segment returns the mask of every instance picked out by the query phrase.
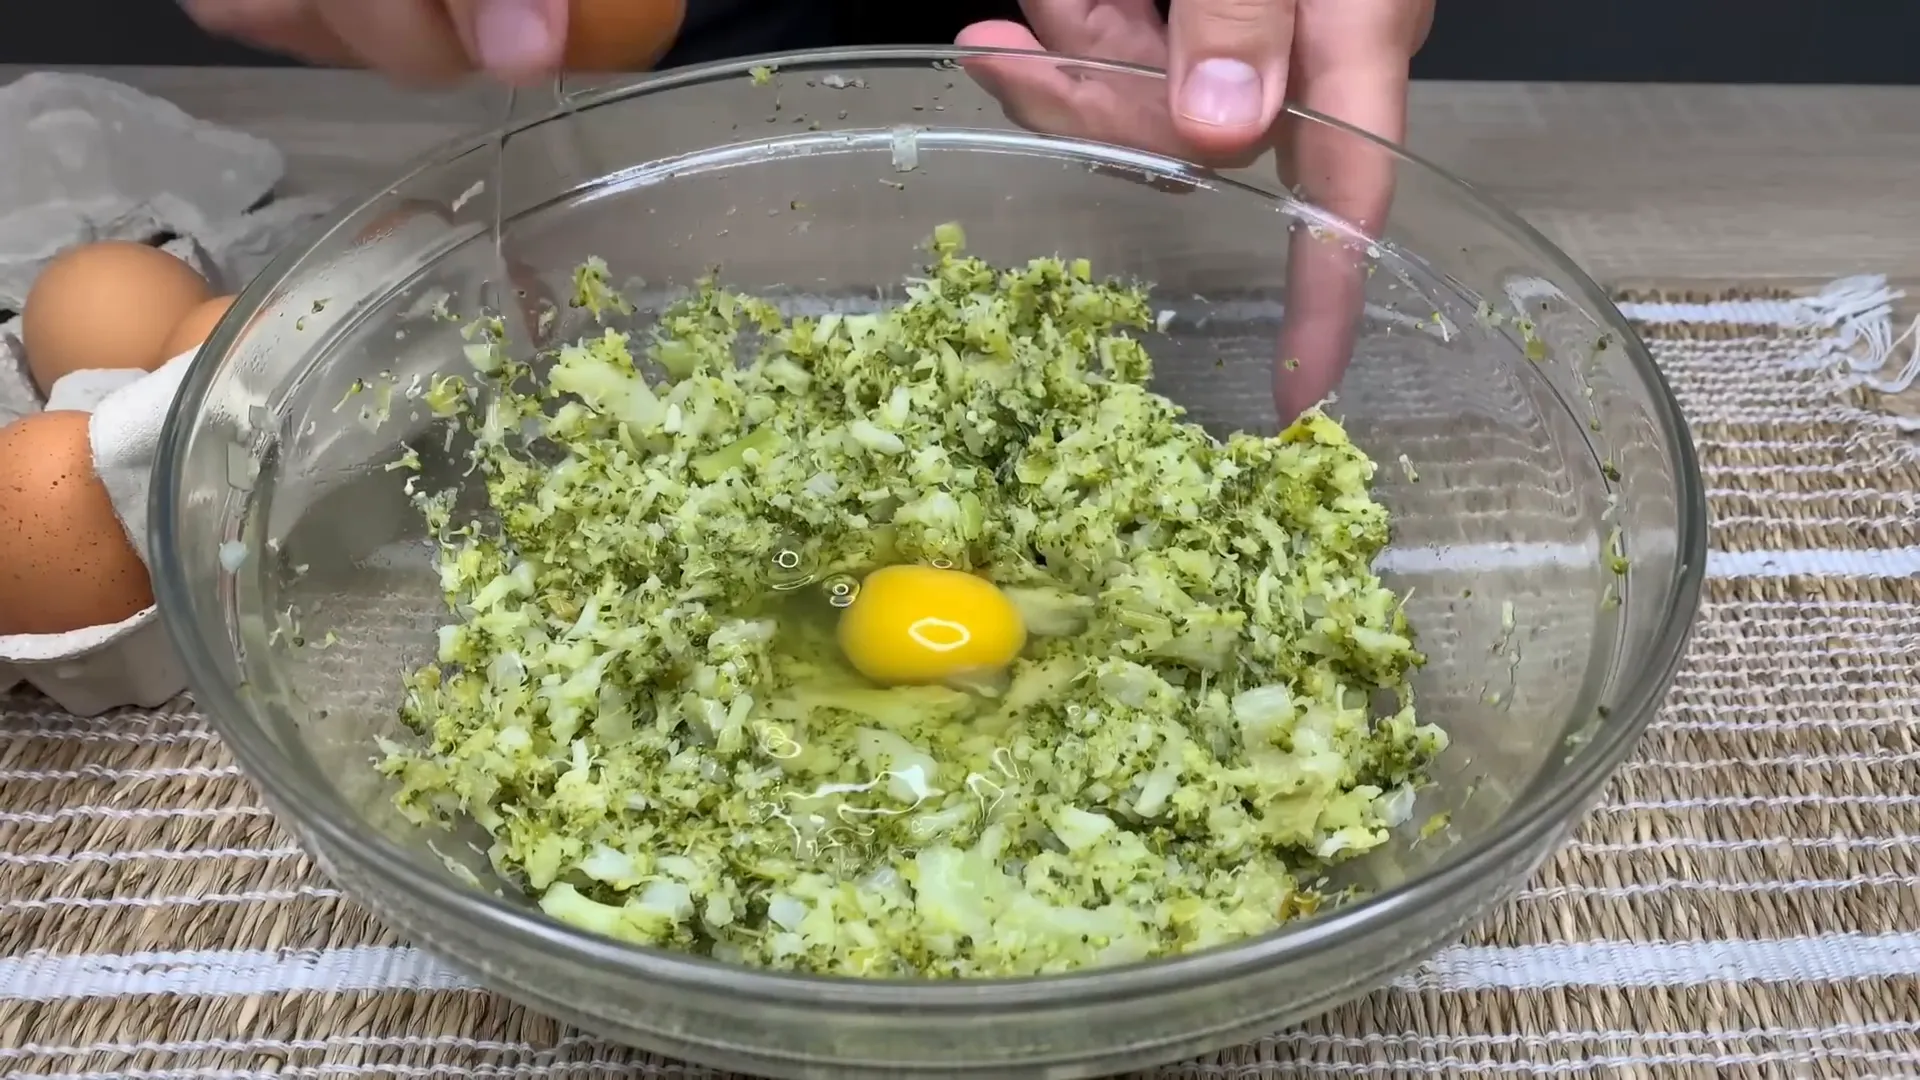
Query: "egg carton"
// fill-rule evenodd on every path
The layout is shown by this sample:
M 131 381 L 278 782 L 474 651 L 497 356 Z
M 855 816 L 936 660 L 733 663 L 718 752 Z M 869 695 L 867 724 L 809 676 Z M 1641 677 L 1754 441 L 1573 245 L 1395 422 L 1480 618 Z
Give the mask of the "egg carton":
M 198 349 L 190 350 L 154 371 L 78 370 L 61 377 L 40 401 L 27 372 L 16 318 L 0 326 L 0 423 L 39 411 L 70 410 L 90 413 L 89 432 L 97 469 L 106 485 L 117 517 L 143 562 L 148 561 L 145 539 L 147 477 L 158 432 L 184 370 Z M 23 682 L 42 692 L 69 713 L 89 717 L 120 706 L 149 707 L 163 703 L 186 689 L 186 679 L 155 605 L 116 623 L 83 628 L 68 633 L 0 636 L 0 689 L 9 689 Z M 221 268 L 202 246 L 190 238 L 178 238 L 162 246 L 217 286 L 222 284 Z
M 186 687 L 186 678 L 155 606 L 151 606 L 113 625 L 92 627 L 64 634 L 0 636 L 0 688 L 9 688 L 24 682 L 39 690 L 70 714 L 90 717 L 120 706 L 153 707 L 173 698 Z
M 173 698 L 186 687 L 186 679 L 155 605 L 118 622 L 60 634 L 0 635 L 0 691 L 26 682 L 73 715 L 92 716 L 120 706 L 151 707 Z M 39 411 L 70 410 L 94 413 L 106 406 L 109 424 L 125 428 L 116 420 L 129 414 L 127 399 L 133 398 L 135 414 L 151 413 L 157 401 L 162 417 L 183 364 L 177 361 L 155 372 L 115 370 L 77 370 L 59 379 L 41 402 L 27 372 L 17 317 L 0 325 L 0 424 Z M 124 484 L 108 484 L 114 508 L 145 562 L 143 481 L 135 493 L 126 493 Z M 183 236 L 164 244 L 162 249 L 182 259 L 218 287 L 221 282 L 221 267 L 197 241 Z M 135 421 L 132 431 L 106 440 L 115 459 L 128 458 L 127 445 L 158 425 Z M 89 433 L 99 468 L 103 440 L 92 420 Z M 142 453 L 136 448 L 131 456 L 151 461 L 151 446 Z
M 15 329 L 0 325 L 0 422 L 43 409 L 73 409 L 90 413 L 89 432 L 95 467 L 132 546 L 150 566 L 146 516 L 154 450 L 181 380 L 198 350 L 188 350 L 152 372 L 75 371 L 54 384 L 43 404 L 33 393 Z M 62 634 L 0 637 L 0 689 L 28 682 L 73 714 L 94 715 L 119 706 L 149 707 L 168 700 L 186 688 L 185 674 L 154 606 L 121 621 Z M 378 282 L 403 278 L 427 266 L 446 245 L 472 239 L 473 227 L 458 229 L 439 215 L 424 214 L 395 226 L 386 243 L 371 244 L 299 288 L 252 329 L 266 353 L 279 343 L 291 349 L 327 336 L 334 321 L 350 317 L 350 305 L 315 303 L 338 296 L 357 296 Z M 164 245 L 218 287 L 235 284 L 217 260 L 189 238 Z M 243 358 L 228 385 L 252 404 L 270 405 L 276 380 L 249 370 Z M 305 223 L 318 207 L 302 203 L 275 214 L 284 225 Z M 426 351 L 441 359 L 459 355 L 458 343 L 441 341 L 428 350 L 401 349 L 398 354 Z M 324 442 L 369 435 L 353 425 L 327 433 Z M 338 449 L 320 444 L 310 451 L 323 456 Z M 404 438 L 407 433 L 382 431 L 380 439 Z
M 231 291 L 257 273 L 297 230 L 327 208 L 327 200 L 271 197 L 284 172 L 284 156 L 268 141 L 194 118 L 168 102 L 95 75 L 38 71 L 0 85 L 0 139 L 10 150 L 0 162 L 0 310 L 17 312 L 45 262 L 74 244 L 111 239 L 150 242 L 172 237 L 164 248 L 193 266 L 219 291 Z M 0 325 L 0 425 L 49 407 L 94 412 L 91 434 L 96 460 L 122 522 L 144 560 L 146 468 L 178 375 L 77 371 L 60 380 L 43 401 L 27 375 L 15 319 Z M 157 611 L 152 606 L 118 623 L 64 634 L 0 637 L 0 691 L 26 681 L 75 714 L 92 715 L 120 705 L 152 706 L 180 692 L 186 683 Z M 140 404 L 139 421 L 119 435 L 103 432 L 98 410 L 128 397 Z

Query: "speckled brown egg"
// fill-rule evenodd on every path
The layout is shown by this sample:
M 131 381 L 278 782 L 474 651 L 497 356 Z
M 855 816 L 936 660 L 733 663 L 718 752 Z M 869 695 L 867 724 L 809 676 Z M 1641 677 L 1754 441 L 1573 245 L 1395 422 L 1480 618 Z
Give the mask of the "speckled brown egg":
M 161 348 L 161 361 L 164 362 L 202 345 L 236 299 L 232 294 L 206 300 L 189 311 L 176 325 Z
M 160 355 L 169 335 L 187 313 L 209 298 L 209 285 L 192 267 L 162 250 L 139 243 L 110 241 L 79 245 L 61 253 L 37 276 L 22 310 L 22 337 L 32 379 L 44 395 L 58 379 L 73 371 L 92 369 L 154 369 L 170 357 Z
M 116 516 L 107 491 L 95 471 L 88 435 L 88 414 L 76 410 L 35 413 L 0 429 L 0 635 L 60 633 L 119 622 L 153 603 L 149 574 Z

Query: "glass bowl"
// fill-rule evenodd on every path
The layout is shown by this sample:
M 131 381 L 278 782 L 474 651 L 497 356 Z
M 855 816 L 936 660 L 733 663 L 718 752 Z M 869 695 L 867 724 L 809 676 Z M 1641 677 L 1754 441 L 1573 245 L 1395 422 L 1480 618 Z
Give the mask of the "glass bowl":
M 1200 1053 L 1311 1015 L 1382 984 L 1456 937 L 1524 880 L 1596 798 L 1663 698 L 1697 611 L 1705 547 L 1703 494 L 1686 428 L 1663 378 L 1607 296 L 1535 231 L 1449 176 L 1372 137 L 1304 112 L 1288 113 L 1274 151 L 1246 161 L 1193 164 L 1169 140 L 1161 74 L 1124 65 L 946 48 L 821 52 L 679 70 L 573 94 L 548 115 L 515 121 L 499 158 L 494 135 L 457 141 L 282 256 L 247 288 L 188 374 L 161 440 L 150 514 L 159 603 L 203 708 L 279 817 L 341 886 L 407 936 L 525 1004 L 609 1037 L 703 1063 L 787 1077 L 1084 1076 Z M 1270 430 L 1338 383 L 1332 410 L 1380 465 L 1376 491 L 1394 514 L 1394 540 L 1378 565 L 1400 590 L 1428 664 L 1418 677 L 1421 710 L 1454 738 L 1403 834 L 1342 871 L 1367 894 L 1267 937 L 1177 958 L 1044 978 L 970 981 L 868 981 L 788 975 L 623 945 L 551 921 L 455 838 L 437 843 L 402 820 L 373 764 L 375 737 L 402 735 L 396 715 L 402 673 L 429 659 L 443 609 L 422 524 L 390 465 L 408 443 L 422 450 L 429 484 L 459 477 L 404 388 L 464 362 L 456 313 L 500 297 L 519 345 L 580 332 L 570 312 L 551 325 L 534 314 L 588 254 L 645 281 L 640 316 L 717 265 L 728 285 L 797 305 L 865 305 L 924 261 L 918 245 L 943 221 L 962 222 L 974 252 L 1001 263 L 1059 252 L 1155 286 L 1157 387 L 1215 430 Z M 390 373 L 401 388 L 386 409 L 348 391 Z M 488 234 L 497 196 L 506 226 L 498 247 Z M 1006 110 L 984 87 L 1024 93 Z

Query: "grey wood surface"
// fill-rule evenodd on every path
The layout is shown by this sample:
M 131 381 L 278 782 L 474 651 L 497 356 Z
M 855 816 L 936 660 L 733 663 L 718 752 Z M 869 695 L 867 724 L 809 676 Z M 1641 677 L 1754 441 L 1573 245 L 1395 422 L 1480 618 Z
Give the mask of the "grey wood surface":
M 1601 280 L 1617 284 L 1775 280 L 1798 283 L 1863 272 L 1884 273 L 1902 283 L 1920 283 L 1920 88 L 1423 83 L 1413 90 L 1410 144 L 1416 151 L 1471 181 L 1525 216 Z M 495 115 L 499 101 L 480 88 L 429 94 L 399 90 L 362 73 L 287 70 L 116 68 L 94 71 L 172 100 L 188 112 L 269 138 L 288 152 L 293 190 L 348 195 L 378 182 L 438 141 L 476 129 Z M 26 69 L 0 66 L 0 81 L 10 81 Z

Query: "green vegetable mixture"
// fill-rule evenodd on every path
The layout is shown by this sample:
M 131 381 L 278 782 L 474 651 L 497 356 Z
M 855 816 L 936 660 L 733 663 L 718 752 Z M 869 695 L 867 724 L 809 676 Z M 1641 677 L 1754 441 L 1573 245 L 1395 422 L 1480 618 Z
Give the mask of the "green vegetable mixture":
M 1388 538 L 1387 512 L 1368 495 L 1375 465 L 1317 410 L 1275 436 L 1214 438 L 1147 387 L 1152 363 L 1136 336 L 1154 323 L 1142 290 L 1095 280 L 1087 261 L 1042 258 L 1005 270 L 964 255 L 958 227 L 937 230 L 931 271 L 881 314 L 783 317 L 771 304 L 704 284 L 642 337 L 610 328 L 559 350 L 545 374 L 506 354 L 498 321 L 480 323 L 468 351 L 478 378 L 440 377 L 426 401 L 471 431 L 492 514 L 454 521 L 450 492 L 424 498 L 453 620 L 440 631 L 438 659 L 409 677 L 403 715 L 418 743 L 383 747 L 404 808 L 424 823 L 474 819 L 492 836 L 491 859 L 556 918 L 617 938 L 776 968 L 877 976 L 1007 976 L 1137 960 L 1255 936 L 1319 906 L 1324 867 L 1385 842 L 1446 736 L 1416 721 L 1406 678 L 1419 662 L 1399 603 L 1369 568 Z M 994 581 L 1022 612 L 1029 643 L 1002 681 L 879 688 L 856 676 L 835 649 L 825 591 L 899 562 L 951 566 Z M 576 304 L 597 316 L 631 312 L 596 259 L 578 272 Z M 1383 716 L 1369 706 L 1382 689 L 1399 703 Z

